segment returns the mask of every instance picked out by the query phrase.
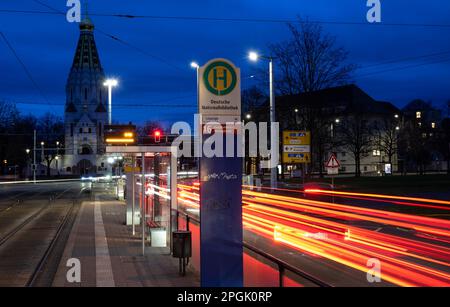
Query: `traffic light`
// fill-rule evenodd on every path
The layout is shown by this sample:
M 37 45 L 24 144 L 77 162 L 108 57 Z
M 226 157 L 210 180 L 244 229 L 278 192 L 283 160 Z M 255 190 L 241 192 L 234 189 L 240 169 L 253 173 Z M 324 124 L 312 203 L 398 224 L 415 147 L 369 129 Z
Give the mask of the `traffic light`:
M 155 143 L 160 143 L 161 139 L 161 132 L 160 130 L 156 130 L 152 133 L 154 134 Z

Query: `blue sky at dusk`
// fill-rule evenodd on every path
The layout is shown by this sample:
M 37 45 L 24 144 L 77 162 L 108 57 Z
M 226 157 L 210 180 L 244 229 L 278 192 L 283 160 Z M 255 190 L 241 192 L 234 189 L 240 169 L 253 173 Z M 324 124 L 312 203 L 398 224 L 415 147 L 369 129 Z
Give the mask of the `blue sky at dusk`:
M 354 76 L 355 83 L 377 100 L 390 101 L 400 107 L 415 98 L 430 100 L 436 105 L 441 105 L 450 98 L 450 2 L 446 0 L 415 1 L 395 0 L 382 0 L 382 23 L 432 24 L 441 26 L 386 26 L 364 24 L 367 10 L 366 0 L 279 0 L 275 1 L 237 0 L 144 1 L 140 0 L 91 0 L 88 10 L 94 14 L 123 14 L 167 16 L 273 19 L 294 19 L 298 15 L 312 20 L 354 22 L 359 24 L 323 24 L 324 30 L 337 37 L 337 43 L 349 50 L 349 62 L 360 65 Z M 123 122 L 131 121 L 139 123 L 149 120 L 158 120 L 167 123 L 180 120 L 191 120 L 196 108 L 195 72 L 188 65 L 193 60 L 203 63 L 214 57 L 227 57 L 241 67 L 244 88 L 254 85 L 256 81 L 244 78 L 255 73 L 258 64 L 247 62 L 246 55 L 249 50 L 267 51 L 267 44 L 288 39 L 289 33 L 284 23 L 270 22 L 241 22 L 162 19 L 129 19 L 101 16 L 91 16 L 95 25 L 100 31 L 116 36 L 134 47 L 126 46 L 96 31 L 96 40 L 105 74 L 119 78 L 120 86 L 114 92 L 114 102 L 120 105 L 113 109 L 113 119 Z M 47 98 L 43 97 L 34 87 L 9 49 L 0 38 L 0 98 L 17 103 L 22 113 L 40 114 L 49 111 L 62 116 L 65 99 L 65 83 L 72 61 L 79 34 L 78 25 L 68 23 L 62 15 L 0 12 L 0 29 L 7 37 Z M 51 10 L 32 0 L 0 0 L 0 9 L 47 11 Z M 65 0 L 39 0 L 61 11 L 66 11 Z M 156 104 L 165 107 L 127 107 L 127 105 Z M 442 54 L 421 58 L 417 57 L 438 53 Z M 176 105 L 192 105 L 181 108 Z

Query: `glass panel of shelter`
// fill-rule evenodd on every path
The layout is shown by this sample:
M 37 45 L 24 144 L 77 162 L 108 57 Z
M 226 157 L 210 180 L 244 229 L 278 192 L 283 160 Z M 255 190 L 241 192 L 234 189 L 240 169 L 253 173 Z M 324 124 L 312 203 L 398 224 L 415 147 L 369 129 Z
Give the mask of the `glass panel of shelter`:
M 145 156 L 145 212 L 145 224 L 147 228 L 146 234 L 151 246 L 162 247 L 164 241 L 165 241 L 165 247 L 170 247 L 170 214 L 171 210 L 170 195 L 170 153 L 147 153 Z M 139 203 L 142 204 L 140 189 L 140 185 L 137 192 L 139 199 Z M 165 235 L 166 240 L 161 241 L 163 235 Z

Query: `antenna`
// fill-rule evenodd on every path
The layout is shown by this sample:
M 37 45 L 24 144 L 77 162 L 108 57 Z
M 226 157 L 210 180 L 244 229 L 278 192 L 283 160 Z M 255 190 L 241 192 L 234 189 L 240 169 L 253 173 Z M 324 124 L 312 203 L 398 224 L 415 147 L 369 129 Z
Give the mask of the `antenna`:
M 84 5 L 85 16 L 85 20 L 89 20 L 88 7 L 88 0 L 85 0 Z

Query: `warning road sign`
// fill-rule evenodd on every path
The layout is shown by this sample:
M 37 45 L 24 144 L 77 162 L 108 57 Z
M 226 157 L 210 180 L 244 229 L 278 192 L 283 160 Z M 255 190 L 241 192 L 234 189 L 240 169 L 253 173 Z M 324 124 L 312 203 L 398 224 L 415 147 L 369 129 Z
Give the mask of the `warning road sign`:
M 332 154 L 328 160 L 328 162 L 326 164 L 326 168 L 339 168 L 340 166 L 340 162 L 339 162 L 334 154 Z

